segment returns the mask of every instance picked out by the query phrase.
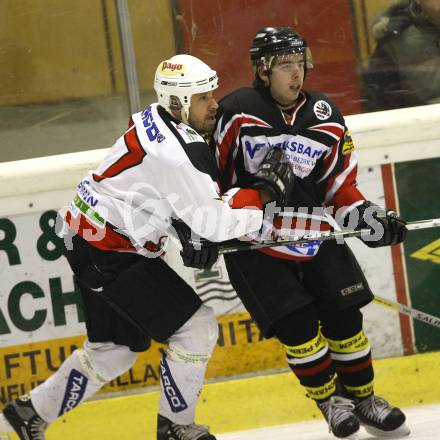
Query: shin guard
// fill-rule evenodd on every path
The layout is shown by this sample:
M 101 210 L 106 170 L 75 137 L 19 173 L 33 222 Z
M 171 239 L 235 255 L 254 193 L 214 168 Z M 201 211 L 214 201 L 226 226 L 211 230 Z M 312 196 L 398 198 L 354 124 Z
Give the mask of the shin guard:
M 60 416 L 74 408 L 97 392 L 106 382 L 115 378 L 130 368 L 136 359 L 136 354 L 130 351 L 128 347 L 109 343 L 90 343 L 86 341 L 83 349 L 77 349 L 65 360 L 57 371 L 43 383 L 30 392 L 31 400 L 36 411 L 45 421 L 50 423 Z
M 196 405 L 202 388 L 207 364 L 216 343 L 218 335 L 218 326 L 212 309 L 202 305 L 198 311 L 170 338 L 168 348 L 162 358 L 160 365 L 161 393 L 159 404 L 159 414 L 177 424 L 186 425 L 194 422 Z

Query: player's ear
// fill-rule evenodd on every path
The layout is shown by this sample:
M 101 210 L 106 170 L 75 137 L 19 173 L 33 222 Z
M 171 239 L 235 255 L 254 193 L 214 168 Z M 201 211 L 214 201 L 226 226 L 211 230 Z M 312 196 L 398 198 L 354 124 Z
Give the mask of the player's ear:
M 259 77 L 265 84 L 267 87 L 269 84 L 269 78 L 268 71 L 266 67 L 262 65 L 259 65 L 257 69 L 257 73 Z

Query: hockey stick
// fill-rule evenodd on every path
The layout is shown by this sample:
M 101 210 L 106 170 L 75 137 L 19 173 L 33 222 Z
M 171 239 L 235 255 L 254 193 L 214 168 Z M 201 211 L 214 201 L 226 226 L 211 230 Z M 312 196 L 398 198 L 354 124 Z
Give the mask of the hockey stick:
M 375 295 L 374 302 L 378 304 L 398 312 L 398 313 L 414 318 L 414 319 L 425 323 L 435 327 L 440 328 L 440 318 L 418 310 L 414 309 L 410 307 Z
M 273 240 L 265 240 L 257 243 L 243 242 L 238 242 L 236 241 L 219 246 L 219 253 L 220 255 L 234 252 L 252 250 L 269 247 L 273 247 L 287 245 L 296 245 L 313 241 L 322 241 L 342 239 L 353 237 L 368 237 L 371 233 L 371 229 L 362 229 L 360 230 L 334 231 L 322 232 L 315 232 L 307 233 L 301 236 L 277 239 Z M 408 222 L 406 225 L 407 230 L 417 230 L 436 227 L 440 227 L 440 218 Z

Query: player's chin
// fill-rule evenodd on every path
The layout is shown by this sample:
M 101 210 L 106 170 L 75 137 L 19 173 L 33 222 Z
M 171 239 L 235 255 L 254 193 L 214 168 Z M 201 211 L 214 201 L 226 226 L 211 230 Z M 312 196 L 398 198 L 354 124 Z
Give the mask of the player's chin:
M 215 125 L 215 117 L 211 118 L 208 118 L 204 123 L 204 132 L 210 132 L 214 129 Z
M 193 128 L 200 134 L 209 134 L 213 131 L 214 127 L 214 124 L 209 124 L 205 122 L 197 125 L 193 125 L 192 128 Z
M 290 96 L 292 100 L 297 100 L 299 96 L 300 90 L 302 90 L 298 87 L 290 87 L 289 90 L 289 96 Z

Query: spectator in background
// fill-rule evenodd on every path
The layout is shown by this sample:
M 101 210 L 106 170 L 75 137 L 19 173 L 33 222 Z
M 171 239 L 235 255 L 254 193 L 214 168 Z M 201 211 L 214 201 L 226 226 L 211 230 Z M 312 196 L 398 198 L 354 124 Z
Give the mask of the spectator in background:
M 372 34 L 378 43 L 369 61 L 368 67 L 364 73 L 364 94 L 363 111 L 370 111 L 385 110 L 404 107 L 436 103 L 440 102 L 440 0 L 401 0 L 391 6 L 375 19 L 372 28 Z

